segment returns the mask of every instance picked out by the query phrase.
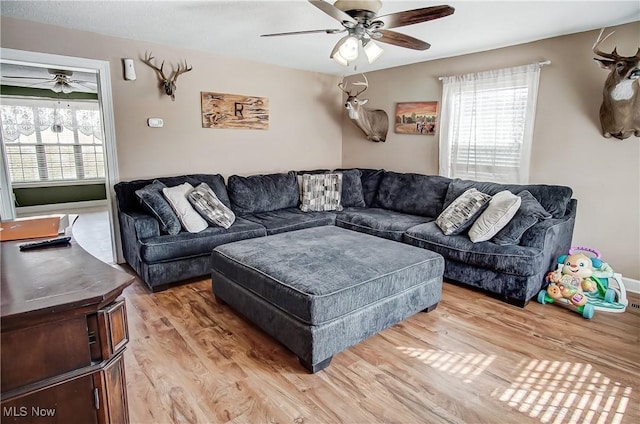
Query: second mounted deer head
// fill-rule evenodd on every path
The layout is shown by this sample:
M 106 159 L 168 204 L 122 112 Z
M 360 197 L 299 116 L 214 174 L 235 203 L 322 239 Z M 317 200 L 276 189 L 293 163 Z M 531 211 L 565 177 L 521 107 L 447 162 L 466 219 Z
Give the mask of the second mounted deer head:
M 600 50 L 600 46 L 613 32 L 602 38 L 604 27 L 600 33 L 592 49 L 599 57 L 594 58 L 602 67 L 610 72 L 604 84 L 603 100 L 600 110 L 600 118 L 603 136 L 607 138 L 613 137 L 622 140 L 633 135 L 640 138 L 640 47 L 634 56 L 620 56 L 615 47 L 611 53 Z
M 359 86 L 364 88 L 359 89 L 354 92 L 346 89 L 346 84 L 341 82 L 338 86 L 347 96 L 345 103 L 345 107 L 349 114 L 350 119 L 363 131 L 368 140 L 376 142 L 385 142 L 388 130 L 389 120 L 387 113 L 383 110 L 377 109 L 367 109 L 362 106 L 369 101 L 366 99 L 358 99 L 358 96 L 368 89 L 368 81 L 365 75 L 363 74 L 364 81 L 352 83 L 353 86 Z
M 141 61 L 155 70 L 160 80 L 162 89 L 164 89 L 165 93 L 171 97 L 172 101 L 175 101 L 176 82 L 179 75 L 192 70 L 192 67 L 187 64 L 186 59 L 184 65 L 179 63 L 176 70 L 172 71 L 171 75 L 167 78 L 163 72 L 164 60 L 159 68 L 153 63 L 154 57 L 150 54 L 145 54 L 145 58 Z

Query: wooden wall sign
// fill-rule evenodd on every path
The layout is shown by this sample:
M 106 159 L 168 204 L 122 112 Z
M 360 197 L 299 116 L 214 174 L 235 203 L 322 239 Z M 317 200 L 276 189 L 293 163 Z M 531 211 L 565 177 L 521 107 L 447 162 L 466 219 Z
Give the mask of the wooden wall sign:
M 395 121 L 395 132 L 402 134 L 410 134 L 435 135 L 437 119 L 437 110 L 438 102 L 434 101 L 428 102 L 413 102 L 397 103 Z
M 202 128 L 245 129 L 253 129 L 264 130 L 268 129 L 269 114 L 268 111 L 268 98 L 208 92 L 201 92 Z

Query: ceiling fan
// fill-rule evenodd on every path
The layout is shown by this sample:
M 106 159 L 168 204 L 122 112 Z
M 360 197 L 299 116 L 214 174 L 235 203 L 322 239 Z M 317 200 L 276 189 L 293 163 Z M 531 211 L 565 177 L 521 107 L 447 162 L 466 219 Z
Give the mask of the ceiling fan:
M 361 44 L 370 64 L 383 53 L 383 49 L 373 40 L 415 50 L 425 50 L 431 47 L 429 43 L 404 34 L 389 30 L 390 29 L 419 23 L 444 17 L 453 14 L 455 9 L 447 5 L 442 5 L 409 10 L 380 16 L 376 16 L 382 5 L 381 0 L 338 0 L 333 4 L 323 0 L 307 0 L 313 5 L 341 23 L 342 29 L 325 29 L 266 34 L 260 36 L 265 37 L 319 33 L 334 34 L 347 32 L 345 36 L 338 41 L 331 53 L 330 57 L 337 62 L 345 66 L 357 59 Z
M 57 93 L 61 92 L 67 94 L 76 91 L 82 91 L 82 89 L 91 90 L 92 92 L 96 92 L 96 83 L 94 82 L 75 79 L 71 79 L 73 72 L 69 70 L 47 69 L 50 77 L 26 76 L 2 76 L 2 79 L 16 79 L 38 81 L 24 86 L 29 87 L 33 87 L 42 86 L 43 88 L 47 88 Z

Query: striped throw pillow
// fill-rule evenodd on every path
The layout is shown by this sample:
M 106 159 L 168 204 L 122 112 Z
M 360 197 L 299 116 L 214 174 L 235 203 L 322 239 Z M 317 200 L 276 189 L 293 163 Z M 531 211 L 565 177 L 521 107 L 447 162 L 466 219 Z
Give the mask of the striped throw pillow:
M 313 175 L 307 174 L 302 175 L 301 203 L 300 208 L 303 212 L 316 211 L 325 211 L 342 210 L 341 202 L 342 180 L 342 174 L 336 173 L 330 173 L 328 174 L 317 174 Z
M 211 188 L 205 183 L 201 183 L 187 195 L 189 201 L 193 206 L 202 216 L 205 220 L 212 224 L 228 229 L 235 222 L 235 216 L 234 212 L 222 203 L 217 197 Z

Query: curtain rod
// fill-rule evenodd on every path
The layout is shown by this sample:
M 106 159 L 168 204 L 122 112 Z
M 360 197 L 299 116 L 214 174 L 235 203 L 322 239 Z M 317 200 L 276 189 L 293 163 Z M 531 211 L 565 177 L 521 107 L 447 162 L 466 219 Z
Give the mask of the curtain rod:
M 544 61 L 538 62 L 538 66 L 541 67 L 546 65 L 550 65 L 551 63 L 551 61 L 549 60 Z M 438 77 L 438 80 L 442 80 L 447 77 L 445 76 L 442 76 Z

